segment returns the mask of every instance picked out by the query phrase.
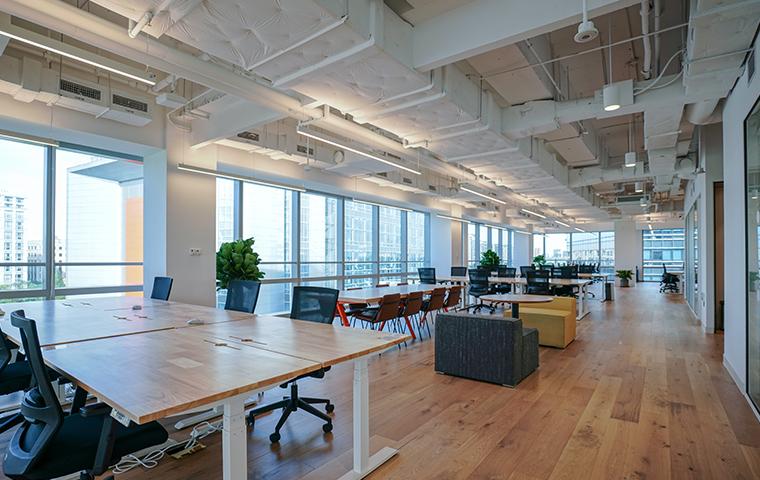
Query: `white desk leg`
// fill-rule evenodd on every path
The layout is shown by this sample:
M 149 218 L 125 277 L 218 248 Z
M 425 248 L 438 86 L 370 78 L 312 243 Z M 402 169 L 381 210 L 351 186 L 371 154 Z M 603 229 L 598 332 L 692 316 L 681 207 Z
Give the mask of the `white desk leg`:
M 397 450 L 389 447 L 385 447 L 370 457 L 369 452 L 369 387 L 367 357 L 363 357 L 355 360 L 354 365 L 353 408 L 353 470 L 342 476 L 339 480 L 355 480 L 362 479 L 396 454 Z
M 247 442 L 244 406 L 246 395 L 231 398 L 223 404 L 223 429 L 222 433 L 223 443 L 223 480 L 239 480 L 247 478 Z

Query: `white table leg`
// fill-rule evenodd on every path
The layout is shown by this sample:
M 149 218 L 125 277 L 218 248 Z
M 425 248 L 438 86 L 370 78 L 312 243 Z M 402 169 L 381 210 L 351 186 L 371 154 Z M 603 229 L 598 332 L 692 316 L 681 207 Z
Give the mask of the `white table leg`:
M 581 286 L 581 294 L 579 297 L 579 313 L 577 319 L 579 320 L 585 317 L 589 313 L 587 309 L 587 304 L 588 284 Z
M 365 477 L 397 453 L 396 449 L 385 447 L 371 457 L 369 453 L 369 387 L 367 357 L 363 357 L 355 360 L 354 365 L 353 408 L 353 470 L 342 476 L 339 480 L 357 480 Z
M 223 428 L 222 432 L 223 444 L 223 480 L 239 480 L 247 478 L 247 441 L 244 405 L 247 395 L 229 398 L 223 405 Z

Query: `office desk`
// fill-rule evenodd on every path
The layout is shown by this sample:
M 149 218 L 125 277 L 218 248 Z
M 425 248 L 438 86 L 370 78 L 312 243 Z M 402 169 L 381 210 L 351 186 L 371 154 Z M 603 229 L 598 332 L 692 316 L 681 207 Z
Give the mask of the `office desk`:
M 374 287 L 351 290 L 344 290 L 340 291 L 339 295 L 337 311 L 344 326 L 350 326 L 348 318 L 346 314 L 344 305 L 352 303 L 377 303 L 386 295 L 399 293 L 403 299 L 410 293 L 419 292 L 426 294 L 430 294 L 436 288 L 445 288 L 437 285 L 429 284 L 414 284 L 408 285 L 381 287 Z
M 192 319 L 200 320 L 205 324 L 234 321 L 252 317 L 249 313 L 227 311 L 209 307 L 133 297 L 110 297 L 75 302 L 67 300 L 51 300 L 10 304 L 3 304 L 4 316 L 0 318 L 0 328 L 14 343 L 21 345 L 20 337 L 17 329 L 10 324 L 10 316 L 13 311 L 23 309 L 27 317 L 36 321 L 41 346 L 51 346 L 105 338 L 164 330 L 189 326 L 187 322 Z M 142 310 L 132 310 L 130 306 L 137 304 L 142 306 Z
M 410 338 L 409 336 L 298 321 L 285 318 L 248 315 L 241 319 L 197 326 L 171 326 L 174 316 L 170 311 L 177 308 L 195 310 L 195 306 L 172 303 L 170 308 L 156 309 L 156 320 L 163 319 L 165 330 L 134 332 L 93 339 L 85 328 L 70 329 L 71 322 L 57 316 L 40 321 L 38 325 L 56 325 L 55 331 L 69 329 L 70 344 L 49 346 L 43 353 L 47 364 L 133 421 L 140 424 L 200 407 L 223 406 L 223 479 L 236 480 L 247 478 L 247 438 L 244 401 L 251 395 L 326 366 L 349 361 L 354 361 L 354 468 L 341 479 L 361 479 L 398 452 L 387 447 L 369 456 L 369 390 L 367 360 L 369 354 L 387 349 Z M 102 324 L 111 325 L 112 311 L 98 310 Z M 52 305 L 51 312 L 60 310 Z M 14 334 L 15 328 L 6 331 Z

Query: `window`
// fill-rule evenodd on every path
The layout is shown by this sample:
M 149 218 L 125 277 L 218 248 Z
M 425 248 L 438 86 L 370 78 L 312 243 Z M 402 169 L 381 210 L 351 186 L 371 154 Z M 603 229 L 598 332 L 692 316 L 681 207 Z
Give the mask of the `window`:
M 478 244 L 479 242 L 479 248 L 478 253 L 476 258 L 479 262 L 481 255 L 490 248 L 490 228 L 484 225 L 479 225 L 478 234 L 479 232 Z
M 615 248 L 615 236 L 614 232 L 600 232 L 600 273 L 614 274 Z
M 545 254 L 545 235 L 541 234 L 533 234 L 533 257 Z M 528 260 L 532 261 L 532 258 Z
M 372 286 L 373 282 L 374 266 L 373 262 L 374 258 L 373 239 L 375 230 L 373 217 L 374 213 L 372 205 L 351 201 L 345 201 L 345 241 L 345 287 L 349 288 L 361 286 Z
M 416 273 L 420 267 L 424 267 L 427 263 L 426 252 L 427 239 L 426 237 L 427 225 L 426 216 L 424 213 L 412 211 L 406 213 L 407 219 L 407 263 L 406 272 L 412 273 Z
M 573 263 L 589 265 L 599 263 L 600 257 L 599 233 L 595 232 L 588 232 L 586 233 L 573 233 L 571 245 L 572 249 L 572 261 Z
M 3 221 L 0 225 L 3 240 L 2 247 L 2 265 L 6 262 L 29 263 L 30 265 L 13 268 L 7 267 L 0 270 L 0 291 L 40 290 L 45 288 L 44 270 L 45 260 L 40 250 L 39 255 L 29 258 L 29 251 L 34 245 L 39 249 L 43 244 L 45 189 L 45 173 L 46 151 L 45 147 L 0 139 L 0 210 Z M 21 273 L 21 278 L 18 277 L 17 268 Z
M 570 234 L 561 233 L 545 234 L 545 255 L 547 263 L 557 265 L 566 264 L 570 262 Z
M 671 272 L 683 272 L 684 266 L 683 262 L 684 240 L 684 229 L 656 229 L 654 230 L 643 230 L 643 281 L 660 281 L 663 273 L 663 265 Z
M 300 278 L 321 277 L 335 277 L 341 274 L 339 270 L 338 255 L 338 199 L 309 193 L 300 194 Z M 312 282 L 308 285 L 337 287 L 337 280 L 330 280 L 317 283 Z
M 217 251 L 223 242 L 229 242 L 234 240 L 235 216 L 235 211 L 234 207 L 235 199 L 235 188 L 236 182 L 230 179 L 218 178 L 216 180 L 216 246 Z
M 379 207 L 379 255 L 380 263 L 379 268 L 381 281 L 388 279 L 397 280 L 403 271 L 402 264 L 402 240 L 401 221 L 402 211 L 398 209 L 385 207 Z M 387 274 L 398 274 L 393 276 Z
M 756 408 L 760 408 L 760 245 L 760 171 L 760 136 L 758 132 L 760 128 L 760 104 L 756 104 L 746 119 L 744 127 L 745 131 L 745 206 L 746 264 L 744 273 L 746 281 L 746 319 L 747 336 L 747 393 Z
M 143 169 L 142 162 L 118 159 L 84 152 L 59 149 L 56 155 L 55 189 L 55 246 L 64 252 L 56 280 L 56 286 L 71 288 L 134 285 L 142 285 L 143 233 Z
M 243 183 L 243 211 L 242 238 L 254 238 L 254 249 L 261 259 L 260 270 L 265 273 L 265 279 L 275 280 L 292 278 L 294 273 L 293 250 L 293 191 L 247 183 Z M 261 313 L 283 312 L 289 310 L 292 284 L 285 282 L 262 285 L 257 311 Z
M 477 224 L 469 223 L 466 230 L 467 237 L 468 255 L 467 254 L 468 266 L 470 268 L 474 268 L 478 265 L 479 261 L 477 239 Z

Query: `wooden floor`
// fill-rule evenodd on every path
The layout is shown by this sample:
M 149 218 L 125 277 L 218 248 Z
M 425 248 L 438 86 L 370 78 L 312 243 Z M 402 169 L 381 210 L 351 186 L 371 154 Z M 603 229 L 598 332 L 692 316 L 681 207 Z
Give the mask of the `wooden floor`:
M 405 349 L 390 351 L 370 361 L 372 449 L 391 444 L 400 453 L 368 478 L 377 479 L 529 479 L 560 478 L 577 479 L 760 478 L 760 425 L 722 365 L 722 335 L 704 335 L 680 296 L 660 294 L 652 284 L 618 291 L 615 302 L 591 302 L 592 313 L 578 324 L 578 338 L 565 350 L 541 348 L 539 370 L 513 389 L 433 373 L 433 341 L 416 342 Z M 283 430 L 280 446 L 271 447 L 268 438 L 276 416 L 262 417 L 250 433 L 248 452 L 250 479 L 335 478 L 350 469 L 352 366 L 343 364 L 333 369 L 325 380 L 302 382 L 301 394 L 312 396 L 328 395 L 336 404 L 334 433 L 323 436 L 319 421 L 303 413 L 293 414 Z M 123 480 L 151 479 L 174 480 L 221 479 L 221 437 L 218 433 L 204 440 L 208 448 L 182 460 L 166 459 L 154 470 L 138 469 L 117 477 Z M 279 389 L 266 395 L 271 400 L 285 393 Z

